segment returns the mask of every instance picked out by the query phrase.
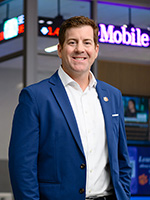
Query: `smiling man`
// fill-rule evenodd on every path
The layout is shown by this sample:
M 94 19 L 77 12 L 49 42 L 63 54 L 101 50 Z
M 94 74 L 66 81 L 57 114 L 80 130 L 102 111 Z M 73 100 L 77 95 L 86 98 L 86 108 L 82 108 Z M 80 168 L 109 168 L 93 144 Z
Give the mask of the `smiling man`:
M 90 70 L 93 63 L 97 57 L 99 49 L 98 40 L 98 28 L 92 19 L 80 16 L 67 19 L 61 26 L 59 34 L 58 54 L 63 63 L 53 76 L 40 82 L 27 87 L 22 90 L 19 99 L 19 103 L 16 109 L 13 122 L 12 133 L 9 150 L 9 166 L 11 182 L 15 200 L 83 200 L 87 199 L 98 200 L 129 200 L 130 196 L 130 178 L 131 170 L 129 162 L 124 124 L 124 115 L 122 103 L 122 97 L 119 90 L 103 82 L 96 79 Z
M 83 25 L 85 26 L 74 27 L 67 29 L 65 35 L 65 40 L 63 44 L 59 44 L 58 47 L 58 54 L 59 56 L 62 60 L 62 67 L 65 72 L 73 79 L 79 84 L 83 91 L 84 91 L 87 86 L 88 86 L 89 80 L 89 72 L 92 65 L 98 54 L 99 49 L 99 45 L 98 44 L 94 42 L 94 35 L 93 28 L 89 25 Z

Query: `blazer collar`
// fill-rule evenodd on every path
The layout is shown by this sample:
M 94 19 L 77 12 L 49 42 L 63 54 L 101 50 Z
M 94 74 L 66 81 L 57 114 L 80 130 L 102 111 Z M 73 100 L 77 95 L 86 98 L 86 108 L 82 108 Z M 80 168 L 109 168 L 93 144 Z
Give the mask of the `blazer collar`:
M 98 95 L 101 105 L 104 117 L 105 122 L 105 126 L 107 139 L 108 149 L 109 155 L 109 159 L 110 163 L 113 163 L 113 159 L 112 161 L 113 156 L 111 156 L 113 151 L 114 139 L 112 131 L 113 130 L 112 119 L 112 107 L 111 96 L 109 91 L 106 86 L 104 82 L 100 81 L 98 81 L 97 87 L 96 87 Z
M 108 135 L 110 129 L 111 123 L 111 98 L 109 92 L 106 88 L 106 86 L 104 86 L 102 81 L 98 81 L 97 84 L 96 88 L 98 95 L 101 105 L 104 117 L 105 123 L 105 125 L 107 137 L 108 140 L 109 135 L 109 133 Z
M 49 80 L 49 82 L 51 85 L 50 89 L 55 97 L 55 98 L 59 105 L 62 111 L 63 112 L 69 127 L 70 127 L 71 132 L 79 147 L 82 153 L 84 154 L 84 152 L 82 144 L 78 127 L 74 114 L 74 113 L 71 106 L 70 102 L 64 87 L 60 79 L 57 71 Z

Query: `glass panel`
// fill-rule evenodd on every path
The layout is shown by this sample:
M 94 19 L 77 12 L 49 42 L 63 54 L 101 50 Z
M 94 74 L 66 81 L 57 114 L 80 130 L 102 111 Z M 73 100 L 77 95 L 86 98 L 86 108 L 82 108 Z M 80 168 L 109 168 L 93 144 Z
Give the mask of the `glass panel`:
M 0 57 L 5 56 L 18 51 L 22 50 L 23 46 L 22 42 L 22 38 L 16 38 L 20 33 L 21 31 L 20 26 L 21 28 L 22 18 L 18 16 L 21 16 L 23 13 L 23 0 L 12 0 L 8 1 L 4 1 L 1 3 L 0 4 Z
M 2 41 L 4 21 L 13 18 L 15 20 L 7 23 L 6 24 L 5 28 L 8 28 L 8 37 L 10 33 L 13 29 L 12 28 L 10 32 L 10 27 L 13 22 L 15 26 L 17 21 L 15 17 L 22 15 L 23 11 L 23 0 L 12 0 L 8 1 L 4 1 L 0 3 L 0 60 L 0 91 L 1 95 L 0 100 L 0 152 L 0 178 L 1 176 L 0 183 L 0 192 L 8 192 L 8 197 L 10 199 L 8 191 L 11 192 L 11 188 L 9 179 L 8 168 L 7 169 L 8 163 L 8 148 L 11 132 L 12 121 L 14 110 L 17 104 L 18 100 L 18 96 L 22 87 L 22 72 L 23 66 L 22 68 L 23 59 L 22 57 L 12 58 L 14 59 L 9 59 L 5 56 L 16 52 L 22 50 L 23 46 L 22 45 L 22 37 L 10 39 L 6 41 Z M 2 63 L 2 58 L 4 61 Z M 5 57 L 7 60 L 4 59 Z
M 23 14 L 23 0 L 12 0 L 8 1 L 4 1 L 0 3 L 0 24 L 3 23 L 4 20 L 12 18 L 20 15 Z
M 148 26 L 150 26 L 149 20 L 150 18 L 150 13 L 149 9 L 145 9 L 138 7 L 133 7 L 135 6 L 130 7 L 130 11 L 128 6 L 123 6 L 115 5 L 111 3 L 98 3 L 98 22 L 101 23 L 117 25 L 121 26 L 121 25 L 125 24 L 129 24 L 130 21 L 136 27 L 147 29 Z M 131 20 L 129 15 L 130 15 L 131 13 Z M 130 14 L 128 13 L 130 12 Z
M 54 18 L 55 17 L 60 14 L 61 15 L 62 15 L 64 19 L 66 19 L 76 15 L 83 15 L 89 17 L 90 17 L 90 3 L 86 1 L 87 2 L 83 1 L 67 0 L 52 1 L 46 0 L 38 0 L 38 5 L 39 9 L 38 10 L 39 16 L 46 17 Z

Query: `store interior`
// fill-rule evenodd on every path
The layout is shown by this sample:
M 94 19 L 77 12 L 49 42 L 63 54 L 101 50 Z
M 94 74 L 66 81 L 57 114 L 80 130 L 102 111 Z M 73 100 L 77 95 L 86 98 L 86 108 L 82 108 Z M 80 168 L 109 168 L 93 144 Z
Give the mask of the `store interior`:
M 127 136 L 130 153 L 131 155 L 134 147 L 137 150 L 136 157 L 142 154 L 150 158 L 150 78 L 150 44 L 146 47 L 118 44 L 100 43 L 99 43 L 100 46 L 98 58 L 96 62 L 96 66 L 95 75 L 97 78 L 107 82 L 120 89 L 125 98 L 130 97 L 135 98 L 137 102 L 144 101 L 145 110 L 147 119 L 138 124 L 133 122 L 129 127 L 126 122 Z M 10 19 L 24 15 L 24 0 L 0 0 L 0 89 L 1 93 L 0 102 L 0 172 L 0 194 L 4 195 L 0 199 L 6 195 L 6 200 L 11 200 L 11 188 L 9 180 L 8 169 L 7 165 L 8 161 L 8 148 L 11 132 L 13 114 L 18 101 L 18 96 L 21 90 L 24 86 L 24 56 L 23 52 L 24 48 L 24 37 L 23 33 L 18 36 L 6 40 L 1 37 L 1 33 L 3 30 L 4 22 Z M 96 13 L 96 20 L 98 24 L 113 25 L 119 27 L 124 26 L 138 28 L 149 35 L 149 43 L 150 41 L 150 0 L 145 0 L 97 0 Z M 91 9 L 93 2 L 89 0 L 58 0 L 54 1 L 50 0 L 37 0 L 38 10 L 37 9 L 38 18 L 38 25 L 42 25 L 40 19 L 46 20 L 46 22 L 56 18 L 64 20 L 73 16 L 80 15 L 91 17 L 92 13 Z M 46 48 L 57 44 L 58 40 L 57 36 L 53 37 L 39 33 L 41 29 L 39 29 L 37 40 L 37 65 L 35 69 L 35 78 L 34 82 L 37 82 L 52 75 L 57 70 L 61 63 L 56 51 L 49 53 L 45 51 Z M 150 162 L 146 170 L 142 172 L 148 175 L 148 181 L 144 187 L 139 186 L 138 177 L 139 177 L 138 172 L 133 171 L 132 194 L 132 200 L 146 200 L 150 199 Z M 149 153 L 145 155 L 145 151 Z

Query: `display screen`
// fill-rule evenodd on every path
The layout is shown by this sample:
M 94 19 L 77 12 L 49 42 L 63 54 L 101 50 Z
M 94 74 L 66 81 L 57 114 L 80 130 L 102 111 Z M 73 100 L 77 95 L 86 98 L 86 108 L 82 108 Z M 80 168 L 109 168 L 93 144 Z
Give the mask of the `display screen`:
M 131 194 L 134 195 L 139 196 L 146 195 L 146 196 L 150 195 L 150 146 L 136 146 L 132 145 L 134 146 L 128 146 L 129 156 L 132 169 L 131 189 Z
M 4 27 L 4 38 L 5 40 L 10 39 L 17 36 L 18 34 L 18 21 L 17 17 L 13 17 L 15 18 L 10 19 L 6 21 L 5 20 Z
M 124 115 L 125 125 L 135 126 L 136 125 L 148 124 L 149 116 L 149 99 L 147 97 L 143 97 L 127 96 L 123 96 L 124 111 Z

